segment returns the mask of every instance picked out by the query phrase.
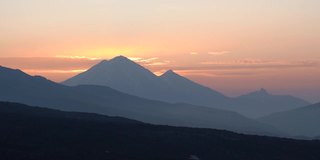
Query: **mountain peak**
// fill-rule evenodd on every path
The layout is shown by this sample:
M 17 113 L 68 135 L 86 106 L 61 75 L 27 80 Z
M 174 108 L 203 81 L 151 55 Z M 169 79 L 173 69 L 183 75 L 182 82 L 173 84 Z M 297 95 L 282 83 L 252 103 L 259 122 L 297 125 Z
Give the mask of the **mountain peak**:
M 251 95 L 267 96 L 270 96 L 271 95 L 266 89 L 262 88 L 259 90 L 251 93 Z
M 163 74 L 161 75 L 162 77 L 173 76 L 180 76 L 172 70 L 170 70 L 172 69 L 168 70 Z
M 18 69 L 13 69 L 5 67 L 0 65 L 0 72 L 7 73 L 13 73 L 22 74 L 20 73 L 24 74 L 25 74 L 25 73 Z
M 266 89 L 262 88 L 256 91 L 251 92 L 247 94 L 240 96 L 241 97 L 253 97 L 251 96 L 257 97 L 261 97 L 272 96 Z
M 107 60 L 103 60 L 99 63 L 106 63 L 110 61 Z
M 262 88 L 257 92 L 264 94 L 269 94 L 267 90 L 263 88 Z
M 115 69 L 124 68 L 132 68 L 134 66 L 138 66 L 138 64 L 128 58 L 124 56 L 118 56 L 108 60 L 103 60 L 90 69 L 88 70 L 97 69 L 105 71 L 107 68 L 111 68 L 110 67 Z
M 130 59 L 124 56 L 120 55 L 120 56 L 115 57 L 109 61 L 112 62 L 129 62 L 127 61 L 132 62 Z

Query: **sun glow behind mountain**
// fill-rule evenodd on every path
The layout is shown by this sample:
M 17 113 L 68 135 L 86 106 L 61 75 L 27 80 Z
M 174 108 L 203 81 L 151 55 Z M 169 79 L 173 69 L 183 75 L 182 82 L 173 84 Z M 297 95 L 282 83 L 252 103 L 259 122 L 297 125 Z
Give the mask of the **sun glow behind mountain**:
M 0 1 L 0 35 L 5 38 L 0 38 L 0 65 L 16 68 L 20 68 L 33 75 L 43 75 L 55 81 L 62 81 L 89 68 L 103 59 L 110 59 L 119 55 L 124 55 L 133 59 L 158 75 L 166 70 L 171 69 L 200 83 L 219 90 L 229 95 L 239 95 L 260 88 L 267 88 L 275 93 L 285 94 L 289 93 L 313 101 L 319 101 L 320 89 L 318 83 L 320 79 L 319 55 L 320 50 L 318 46 L 320 35 L 320 13 L 318 8 L 320 1 L 312 0 L 270 1 L 240 0 L 223 1 L 159 0 L 149 1 L 145 0 L 127 1 L 101 0 L 74 0 L 64 1 L 36 0 L 24 1 L 12 0 L 10 1 Z

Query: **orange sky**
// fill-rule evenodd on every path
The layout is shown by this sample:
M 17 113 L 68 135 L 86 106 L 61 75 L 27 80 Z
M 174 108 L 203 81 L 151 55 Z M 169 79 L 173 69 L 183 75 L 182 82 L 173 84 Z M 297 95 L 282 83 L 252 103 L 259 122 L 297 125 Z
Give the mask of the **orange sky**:
M 320 37 L 320 0 L 271 0 L 267 1 L 247 0 L 214 1 L 210 0 L 195 1 L 191 0 L 156 0 L 152 1 L 142 0 L 129 1 L 115 0 L 24 0 L 11 0 L 9 1 L 0 1 L 0 65 L 16 68 L 20 68 L 31 74 L 40 74 L 56 81 L 61 81 L 88 68 L 102 59 L 109 59 L 120 54 L 130 57 L 158 74 L 167 69 L 173 69 L 183 75 L 203 84 L 214 88 L 228 95 L 237 95 L 263 87 L 274 93 L 285 94 L 292 94 L 314 102 L 320 100 L 320 69 L 319 65 L 320 57 L 319 41 Z

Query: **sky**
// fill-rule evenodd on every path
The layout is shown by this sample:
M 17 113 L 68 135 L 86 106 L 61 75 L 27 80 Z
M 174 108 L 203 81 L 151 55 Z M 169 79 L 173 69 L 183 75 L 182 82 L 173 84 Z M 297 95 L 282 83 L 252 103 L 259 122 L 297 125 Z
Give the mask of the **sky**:
M 300 97 L 312 102 L 320 102 L 320 17 L 320 0 L 198 0 L 80 0 L 0 0 L 0 65 L 20 69 L 32 75 L 41 75 L 55 81 L 60 82 L 72 76 L 82 72 L 103 59 L 110 59 L 118 55 L 124 55 L 146 67 L 158 75 L 169 69 L 173 69 L 178 73 L 204 85 L 212 88 L 230 96 L 236 96 L 256 90 L 264 88 L 275 94 L 289 94 Z

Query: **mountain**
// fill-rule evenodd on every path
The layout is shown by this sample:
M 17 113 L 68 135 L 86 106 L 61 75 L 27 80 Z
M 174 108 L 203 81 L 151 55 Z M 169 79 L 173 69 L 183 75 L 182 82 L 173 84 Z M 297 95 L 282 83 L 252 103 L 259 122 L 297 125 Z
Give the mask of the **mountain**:
M 259 89 L 261 90 L 257 91 L 238 97 L 235 99 L 235 103 L 240 105 L 237 107 L 238 106 L 233 107 L 233 111 L 240 113 L 249 117 L 258 118 L 256 117 L 261 117 L 277 112 L 285 111 L 309 105 L 309 103 L 304 100 L 288 95 L 273 95 L 269 93 L 268 92 L 268 91 L 264 89 Z
M 109 61 L 105 60 L 102 61 L 88 70 L 61 83 L 69 86 L 86 85 L 96 85 L 107 86 L 122 92 L 141 97 L 150 99 L 176 103 L 180 102 L 200 105 L 213 104 L 214 101 L 218 105 L 222 101 L 226 101 L 227 97 L 213 90 L 193 82 L 177 74 L 170 70 L 159 77 L 143 67 L 127 58 L 123 56 L 118 56 Z M 209 99 L 210 103 L 206 103 Z
M 111 117 L 95 114 L 71 112 L 64 112 L 45 108 L 33 107 L 15 103 L 0 102 L 0 148 L 1 160 L 18 160 L 22 159 L 27 160 L 59 160 L 63 159 L 74 160 L 82 159 L 99 160 L 124 160 L 128 159 L 133 160 L 177 160 L 193 159 L 208 160 L 216 159 L 233 160 L 245 160 L 249 159 L 270 160 L 288 159 L 293 160 L 309 160 L 320 159 L 320 141 L 310 141 L 276 138 L 261 136 L 249 136 L 220 130 L 187 128 L 152 125 L 143 123 L 137 121 L 116 117 Z
M 288 111 L 276 113 L 270 115 L 259 119 L 262 122 L 270 124 L 293 135 L 300 136 L 305 136 L 314 137 L 320 135 L 320 126 L 318 122 L 320 121 L 320 103 Z
M 171 91 L 167 91 L 173 96 L 169 97 L 172 99 L 166 99 L 167 101 L 174 102 L 181 102 L 199 105 L 205 105 L 210 106 L 214 105 L 218 108 L 219 103 L 220 104 L 225 103 L 230 99 L 228 98 L 222 94 L 207 87 L 205 87 L 194 82 L 186 78 L 179 75 L 173 71 L 169 70 L 159 77 L 162 81 L 166 83 L 166 84 L 170 90 Z
M 270 126 L 245 117 L 234 112 L 227 111 L 205 107 L 180 103 L 172 104 L 153 100 L 149 100 L 126 94 L 104 86 L 83 85 L 74 87 L 65 86 L 48 80 L 39 76 L 34 77 L 26 74 L 19 70 L 14 70 L 0 66 L 0 101 L 18 102 L 30 105 L 41 106 L 46 106 L 54 109 L 58 109 L 68 111 L 75 111 L 96 113 L 114 116 L 119 116 L 132 119 L 155 124 L 194 127 L 224 129 L 243 133 L 258 134 L 280 135 L 281 133 Z
M 151 99 L 156 99 L 156 97 L 162 97 L 163 95 L 167 95 L 166 91 L 168 90 L 167 86 L 155 75 L 153 73 L 123 56 L 118 56 L 109 61 L 105 60 L 102 61 L 88 70 L 78 75 L 63 82 L 63 84 L 71 86 L 82 85 L 98 85 L 107 86 L 122 92 L 134 95 Z
M 290 96 L 277 96 L 269 94 L 263 90 L 235 98 L 226 96 L 214 90 L 194 82 L 170 70 L 158 77 L 145 68 L 125 57 L 120 56 L 114 58 L 109 61 L 105 60 L 89 69 L 89 70 L 67 80 L 62 83 L 69 86 L 86 85 L 100 85 L 107 86 L 125 93 L 149 99 L 157 100 L 174 103 L 187 103 L 195 105 L 207 106 L 208 107 L 234 111 L 238 112 L 248 117 L 253 118 L 261 117 L 269 114 L 292 109 L 308 105 L 309 103 L 301 99 Z

